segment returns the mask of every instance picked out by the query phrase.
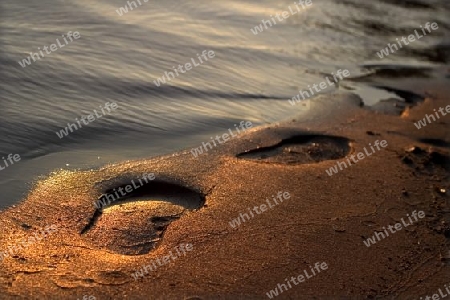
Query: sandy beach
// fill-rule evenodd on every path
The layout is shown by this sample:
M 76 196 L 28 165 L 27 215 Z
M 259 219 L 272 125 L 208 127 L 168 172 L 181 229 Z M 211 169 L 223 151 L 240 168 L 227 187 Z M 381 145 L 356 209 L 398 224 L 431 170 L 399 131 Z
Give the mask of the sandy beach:
M 450 163 L 450 116 L 445 116 L 418 130 L 413 124 L 435 110 L 450 105 L 448 78 L 395 78 L 381 72 L 364 81 L 410 93 L 402 107 L 390 103 L 367 108 L 358 96 L 343 91 L 321 96 L 311 101 L 309 110 L 299 110 L 297 118 L 249 130 L 224 144 L 196 157 L 188 149 L 170 155 L 106 166 L 94 170 L 56 172 L 38 181 L 24 201 L 1 213 L 0 250 L 19 243 L 47 226 L 56 225 L 56 230 L 4 257 L 0 271 L 0 292 L 2 299 L 77 299 L 90 294 L 98 299 L 262 299 L 274 297 L 281 299 L 416 299 L 441 292 L 450 284 L 450 217 L 449 213 Z M 156 178 L 100 211 L 92 204 L 103 195 L 126 185 L 145 173 L 154 173 Z M 387 141 L 386 146 L 330 176 L 326 171 L 377 141 Z M 274 203 L 279 192 L 288 192 L 290 197 Z M 241 220 L 240 226 L 229 226 L 237 217 Z M 424 95 L 419 102 L 410 95 Z M 190 252 L 180 246 L 190 244 Z M 374 242 L 367 247 L 368 239 Z

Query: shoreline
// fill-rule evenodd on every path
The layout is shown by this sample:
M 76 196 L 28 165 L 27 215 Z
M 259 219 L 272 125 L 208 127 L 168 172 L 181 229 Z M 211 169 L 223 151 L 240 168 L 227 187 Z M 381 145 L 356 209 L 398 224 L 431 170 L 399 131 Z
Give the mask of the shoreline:
M 413 79 L 414 88 L 402 88 L 422 94 L 427 90 L 435 95 L 395 116 L 360 107 L 361 98 L 338 93 L 323 95 L 311 102 L 311 110 L 300 112 L 297 118 L 270 125 L 257 127 L 194 159 L 189 149 L 160 157 L 105 166 L 97 170 L 57 173 L 39 181 L 23 202 L 1 212 L 0 250 L 4 248 L 5 241 L 18 240 L 31 229 L 47 224 L 57 224 L 58 232 L 3 261 L 0 273 L 0 291 L 6 298 L 23 297 L 32 293 L 36 298 L 67 297 L 89 293 L 99 298 L 117 297 L 133 299 L 150 295 L 162 299 L 178 299 L 183 296 L 210 299 L 219 294 L 225 299 L 236 297 L 264 298 L 268 288 L 284 282 L 290 274 L 298 274 L 314 262 L 325 261 L 329 267 L 326 272 L 284 292 L 283 296 L 302 299 L 313 297 L 372 297 L 408 299 L 433 293 L 444 286 L 449 267 L 449 169 L 450 115 L 419 130 L 413 124 L 425 114 L 440 106 L 449 104 L 447 79 L 441 82 Z M 154 172 L 156 179 L 135 193 L 129 201 L 116 203 L 97 215 L 91 201 L 104 191 L 128 183 L 135 175 Z M 277 208 L 250 220 L 235 230 L 230 228 L 229 220 L 277 191 L 288 191 L 293 196 Z M 178 244 L 192 244 L 195 250 L 147 275 L 138 283 L 129 276 L 146 262 L 165 255 Z M 386 149 L 333 176 L 327 176 L 325 170 L 377 139 L 388 141 Z M 426 212 L 424 219 L 367 248 L 363 241 L 387 224 L 393 224 L 413 210 Z M 384 81 L 373 77 L 374 84 Z M 397 80 L 399 90 L 404 82 Z

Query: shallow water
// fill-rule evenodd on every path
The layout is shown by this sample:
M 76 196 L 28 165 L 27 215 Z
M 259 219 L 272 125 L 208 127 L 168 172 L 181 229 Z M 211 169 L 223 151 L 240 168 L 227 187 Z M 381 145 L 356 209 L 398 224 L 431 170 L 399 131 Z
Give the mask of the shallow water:
M 1 22 L 0 141 L 0 155 L 19 154 L 22 160 L 0 172 L 1 209 L 21 200 L 37 177 L 58 169 L 94 168 L 109 163 L 155 156 L 199 145 L 213 135 L 225 132 L 242 120 L 250 120 L 255 126 L 285 119 L 295 114 L 299 106 L 292 106 L 286 101 L 308 86 L 323 81 L 323 75 L 347 68 L 353 78 L 369 72 L 362 65 L 382 65 L 386 67 L 431 67 L 448 63 L 450 23 L 448 19 L 450 2 L 443 0 L 439 1 L 411 0 L 405 1 L 317 0 L 309 7 L 257 35 L 249 30 L 276 13 L 294 6 L 292 1 L 225 1 L 213 4 L 204 0 L 147 2 L 120 17 L 115 10 L 127 3 L 121 0 L 78 1 L 44 0 L 26 4 L 22 1 L 2 0 Z M 437 22 L 440 29 L 381 60 L 376 53 L 398 37 L 409 35 L 427 22 Z M 117 102 L 119 109 L 61 139 L 55 134 L 70 123 L 108 102 Z M 39 47 L 48 46 L 69 31 L 78 31 L 82 37 L 23 69 L 18 63 Z M 214 50 L 215 57 L 159 87 L 152 82 L 176 65 L 189 62 L 204 50 Z M 389 97 L 389 93 L 379 90 L 375 98 Z

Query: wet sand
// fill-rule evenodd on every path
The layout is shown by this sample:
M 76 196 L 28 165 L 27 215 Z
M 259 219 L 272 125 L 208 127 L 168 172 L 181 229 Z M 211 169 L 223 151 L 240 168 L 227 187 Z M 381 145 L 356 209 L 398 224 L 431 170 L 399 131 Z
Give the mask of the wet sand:
M 361 299 L 379 296 L 389 299 L 411 299 L 433 294 L 450 281 L 449 153 L 450 133 L 450 115 L 419 130 L 412 124 L 438 108 L 450 105 L 448 80 L 409 79 L 395 79 L 397 88 L 408 87 L 409 91 L 428 96 L 423 101 L 410 103 L 411 109 L 387 104 L 389 109 L 370 110 L 362 106 L 361 98 L 343 93 L 322 96 L 312 101 L 309 110 L 300 111 L 297 118 L 276 124 L 256 128 L 195 158 L 189 150 L 143 161 L 132 161 L 88 171 L 57 172 L 39 180 L 24 202 L 1 213 L 0 251 L 50 225 L 55 224 L 58 230 L 0 262 L 0 291 L 2 299 L 76 299 L 89 294 L 101 299 L 265 299 L 269 291 L 292 276 L 298 276 L 317 262 L 326 262 L 328 269 L 280 294 L 276 299 Z M 116 202 L 101 212 L 92 205 L 103 193 L 124 185 L 148 172 L 155 173 L 156 179 L 135 192 L 127 199 Z M 143 265 L 166 255 L 179 244 L 193 244 L 193 250 L 135 281 L 131 275 Z M 232 229 L 229 222 L 252 207 L 260 205 L 280 191 L 289 192 L 292 197 Z M 388 146 L 332 176 L 327 175 L 326 170 L 353 154 L 360 152 L 376 140 L 387 140 Z M 399 222 L 414 211 L 425 211 L 425 217 L 367 248 L 363 242 L 385 227 Z M 371 78 L 373 84 L 388 84 L 385 78 Z

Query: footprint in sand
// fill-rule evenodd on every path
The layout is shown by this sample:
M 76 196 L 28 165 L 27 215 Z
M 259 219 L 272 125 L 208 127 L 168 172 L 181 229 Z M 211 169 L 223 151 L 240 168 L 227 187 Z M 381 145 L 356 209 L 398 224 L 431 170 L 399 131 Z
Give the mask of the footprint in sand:
M 335 160 L 345 157 L 350 151 L 349 140 L 342 137 L 314 134 L 309 135 L 298 135 L 283 139 L 278 143 L 274 145 L 251 150 L 238 154 L 237 157 L 243 159 L 266 163 L 291 164 L 308 164 L 328 160 Z
M 183 213 L 201 208 L 205 202 L 204 196 L 195 191 L 177 184 L 155 180 L 146 184 L 114 202 L 101 211 L 97 210 L 89 223 L 81 232 L 84 238 L 99 248 L 126 255 L 140 255 L 148 253 L 157 246 L 169 225 L 180 217 Z M 128 183 L 123 185 L 116 185 L 104 191 L 109 194 L 114 188 L 125 187 Z

